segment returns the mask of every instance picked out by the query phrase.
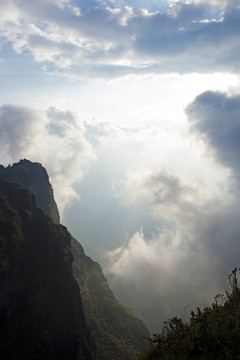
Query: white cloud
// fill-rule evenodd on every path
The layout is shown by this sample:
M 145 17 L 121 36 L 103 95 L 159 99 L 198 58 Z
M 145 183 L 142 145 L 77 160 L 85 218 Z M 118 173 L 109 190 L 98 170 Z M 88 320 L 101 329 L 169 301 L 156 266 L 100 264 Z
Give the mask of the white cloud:
M 0 130 L 1 148 L 0 153 L 5 165 L 17 161 L 21 158 L 27 158 L 33 161 L 41 162 L 48 172 L 54 189 L 55 195 L 61 214 L 66 206 L 74 199 L 79 197 L 73 186 L 75 182 L 80 180 L 95 159 L 94 149 L 86 139 L 84 126 L 76 114 L 69 111 L 62 111 L 55 108 L 50 108 L 46 111 L 26 108 L 19 106 L 9 105 L 0 107 Z
M 239 73 L 239 53 L 240 13 L 238 1 L 195 0 L 191 1 L 84 1 L 80 2 L 47 0 L 0 1 L 2 50 L 8 42 L 22 58 L 31 57 L 49 73 L 56 73 L 74 79 L 93 77 L 111 79 L 126 75 L 126 79 L 108 83 L 108 88 L 91 83 L 85 95 L 86 86 L 72 87 L 71 94 L 75 99 L 68 108 L 79 108 L 86 102 L 85 109 L 96 121 L 86 127 L 74 112 L 55 107 L 32 109 L 14 105 L 2 106 L 0 110 L 0 154 L 6 165 L 23 157 L 43 164 L 49 172 L 59 207 L 63 211 L 71 201 L 79 196 L 73 184 L 82 178 L 96 158 L 94 151 L 98 151 L 98 163 L 83 191 L 87 189 L 91 205 L 82 208 L 85 227 L 79 234 L 90 232 L 93 246 L 105 247 L 116 248 L 107 254 L 109 278 L 120 300 L 130 306 L 152 326 L 156 327 L 169 316 L 183 313 L 185 305 L 194 306 L 211 298 L 223 284 L 222 280 L 238 262 L 240 232 L 238 214 L 240 209 L 238 191 L 239 159 L 239 96 L 231 96 L 215 92 L 216 87 L 224 91 L 230 85 L 236 86 L 236 76 L 230 79 L 229 72 Z M 193 96 L 207 88 L 214 90 L 199 96 L 186 108 L 194 133 L 204 141 L 200 143 L 188 137 L 188 126 L 182 110 Z M 225 167 L 231 170 L 236 188 L 227 189 Z M 46 93 L 45 103 L 62 103 L 61 99 L 54 100 L 51 90 Z M 154 74 L 167 73 L 196 73 L 184 76 L 176 75 L 154 76 Z M 128 242 L 119 246 L 124 231 L 130 233 Z M 5 67 L 9 62 L 3 51 L 1 55 Z M 112 198 L 111 184 L 119 197 Z M 215 72 L 201 77 L 197 72 Z M 148 231 L 143 227 L 148 223 Z
M 216 275 L 219 270 L 219 260 L 200 243 L 199 239 L 195 242 L 191 240 L 181 231 L 172 229 L 164 229 L 151 238 L 145 238 L 142 231 L 135 234 L 126 245 L 114 251 L 108 252 L 106 256 L 109 262 L 105 269 L 111 285 L 118 298 L 122 303 L 132 307 L 138 316 L 144 319 L 147 324 L 151 329 L 156 331 L 166 319 L 176 315 L 181 316 L 188 316 L 191 309 L 197 306 L 208 304 L 211 299 L 219 290 L 221 285 L 223 285 L 222 279 Z M 224 270 L 228 271 L 228 268 L 224 266 Z
M 1 22 L 1 31 L 3 39 L 9 41 L 18 53 L 29 53 L 49 71 L 54 72 L 74 78 L 95 77 L 116 77 L 131 74 L 174 72 L 186 73 L 195 72 L 224 71 L 238 72 L 239 31 L 239 10 L 234 2 L 228 2 L 224 8 L 217 3 L 213 2 L 207 6 L 205 2 L 194 2 L 190 3 L 178 2 L 172 5 L 167 12 L 157 11 L 153 13 L 144 10 L 142 1 L 138 7 L 112 5 L 111 7 L 98 2 L 96 7 L 91 3 L 86 7 L 78 8 L 70 2 L 42 1 L 20 1 L 12 1 L 0 5 L 4 16 Z
M 15 159 L 24 154 L 29 147 L 32 148 L 34 147 L 36 142 L 42 137 L 42 128 L 39 124 L 41 118 L 38 113 L 33 110 L 25 108 L 19 106 L 5 105 L 0 108 L 0 126 L 1 148 L 1 157 L 6 161 L 10 161 L 10 159 Z
M 191 225 L 191 217 L 195 218 L 197 214 L 205 212 L 206 206 L 208 204 L 207 208 L 210 210 L 212 201 L 203 184 L 194 179 L 177 177 L 170 175 L 163 171 L 159 173 L 155 169 L 150 171 L 145 169 L 143 169 L 134 173 L 130 173 L 128 178 L 122 190 L 118 195 L 123 202 L 128 205 L 135 203 L 140 204 L 144 204 L 154 205 L 154 215 L 158 217 L 163 217 L 171 221 L 178 222 L 178 226 L 180 227 L 183 219 Z
M 114 250 L 107 252 L 105 269 L 112 287 L 121 302 L 130 306 L 136 311 L 137 315 L 143 318 L 150 328 L 156 330 L 167 317 L 189 315 L 190 310 L 197 306 L 208 304 L 218 292 L 223 290 L 226 285 L 225 279 L 232 268 L 238 265 L 238 254 L 240 250 L 240 228 L 237 214 L 239 213 L 239 197 L 237 192 L 223 194 L 222 199 L 211 199 L 208 194 L 204 194 L 202 184 L 177 177 L 164 173 L 152 173 L 144 176 L 136 173 L 126 185 L 124 196 L 130 202 L 151 206 L 153 215 L 158 221 L 158 228 L 152 229 L 152 235 L 144 236 L 144 229 L 138 232 L 126 243 Z
M 137 205 L 150 207 L 152 215 L 158 222 L 158 227 L 152 228 L 152 234 L 144 235 L 144 229 L 138 232 L 124 244 L 106 254 L 106 269 L 112 287 L 121 302 L 133 307 L 137 314 L 143 318 L 150 327 L 156 330 L 163 320 L 174 315 L 183 316 L 186 305 L 190 310 L 199 305 L 206 305 L 219 291 L 223 291 L 226 286 L 226 279 L 232 268 L 239 265 L 240 237 L 239 213 L 240 209 L 239 184 L 239 96 L 207 91 L 198 96 L 186 109 L 192 128 L 193 133 L 202 139 L 212 155 L 210 158 L 214 166 L 213 158 L 225 168 L 231 169 L 229 178 L 224 181 L 217 194 L 213 192 L 201 182 L 184 173 L 172 175 L 165 171 L 160 171 L 155 167 L 142 168 L 128 173 L 117 195 L 125 206 Z M 198 160 L 197 165 L 202 169 L 202 165 Z

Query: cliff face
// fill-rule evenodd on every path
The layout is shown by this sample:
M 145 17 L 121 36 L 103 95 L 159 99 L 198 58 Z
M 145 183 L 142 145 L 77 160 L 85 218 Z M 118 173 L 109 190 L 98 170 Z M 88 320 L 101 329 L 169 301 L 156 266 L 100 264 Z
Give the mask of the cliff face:
M 71 238 L 73 257 L 73 273 L 79 285 L 86 319 L 92 330 L 96 345 L 97 360 L 133 360 L 138 357 L 139 353 L 145 349 L 147 344 L 143 337 L 150 337 L 148 330 L 142 321 L 136 318 L 132 312 L 118 303 L 113 294 L 104 275 L 100 266 L 85 254 L 81 244 L 76 240 Z M 40 164 L 29 162 L 31 161 L 23 160 L 19 163 L 7 168 L 0 168 L 0 173 L 6 178 L 16 182 L 21 181 L 21 185 L 26 187 L 30 190 L 36 193 L 37 204 L 47 213 L 51 216 L 54 221 L 58 220 L 55 201 L 54 201 L 52 189 L 49 183 L 47 174 Z M 46 179 L 41 181 L 38 178 L 38 172 L 40 177 Z
M 65 227 L 55 224 L 36 204 L 35 197 L 28 190 L 20 188 L 15 184 L 0 180 L 0 358 L 11 360 L 32 360 L 36 359 L 55 360 L 93 359 L 94 344 L 85 320 L 79 289 L 76 281 L 73 276 L 72 269 L 71 237 Z

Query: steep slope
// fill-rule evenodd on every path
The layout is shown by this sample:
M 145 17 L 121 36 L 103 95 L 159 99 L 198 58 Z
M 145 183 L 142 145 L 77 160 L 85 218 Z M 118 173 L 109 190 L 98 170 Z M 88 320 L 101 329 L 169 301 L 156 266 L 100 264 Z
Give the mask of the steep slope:
M 20 188 L 15 184 L 0 180 L 0 358 L 8 360 L 33 360 L 37 359 L 54 360 L 94 359 L 94 344 L 85 320 L 78 285 L 73 276 L 72 269 L 71 237 L 65 227 L 55 224 L 36 204 L 35 197 L 28 190 Z
M 149 334 L 143 322 L 134 316 L 131 310 L 119 304 L 115 298 L 111 290 L 99 264 L 93 261 L 90 257 L 86 256 L 82 247 L 77 240 L 72 239 L 72 249 L 74 257 L 73 266 L 74 274 L 80 286 L 82 299 L 87 321 L 91 328 L 96 342 L 97 356 L 98 360 L 131 360 L 139 358 L 139 352 L 146 350 L 146 340 L 143 338 L 149 338 Z
M 74 258 L 73 265 L 73 273 L 79 284 L 86 318 L 92 330 L 96 344 L 97 360 L 133 360 L 145 349 L 147 344 L 143 337 L 150 337 L 148 330 L 142 321 L 136 318 L 132 312 L 118 303 L 111 290 L 99 264 L 93 261 L 86 255 L 80 243 L 76 240 L 72 238 L 72 250 Z M 36 197 L 38 205 L 44 204 L 43 209 L 53 218 L 52 214 L 56 214 L 55 208 L 56 204 L 54 200 L 52 188 L 49 182 L 46 171 L 39 163 L 32 163 L 27 160 L 23 160 L 9 168 L 0 167 L 0 176 L 9 179 L 11 173 L 11 180 L 16 182 L 20 180 L 23 187 L 24 183 L 27 188 L 36 193 Z M 38 170 L 40 174 L 45 173 L 46 182 L 34 181 L 38 176 Z M 44 190 L 50 196 L 44 194 Z M 30 178 L 27 174 L 31 174 Z M 38 200 L 41 199 L 41 204 Z M 17 173 L 20 172 L 21 176 Z M 45 199 L 43 203 L 42 199 Z

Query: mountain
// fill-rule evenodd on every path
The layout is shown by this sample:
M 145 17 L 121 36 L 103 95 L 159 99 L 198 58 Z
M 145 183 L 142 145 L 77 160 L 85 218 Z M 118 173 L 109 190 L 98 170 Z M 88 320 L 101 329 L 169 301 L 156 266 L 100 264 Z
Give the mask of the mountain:
M 52 186 L 49 182 L 49 178 L 46 170 L 38 163 L 33 163 L 25 159 L 19 162 L 5 168 L 4 166 L 0 165 L 0 178 L 8 180 L 17 183 L 22 187 L 27 189 L 35 194 L 37 203 L 39 207 L 40 207 L 52 218 L 55 223 L 60 224 L 60 219 L 58 209 L 54 198 Z
M 86 256 L 82 247 L 77 240 L 72 239 L 72 251 L 74 256 L 73 267 L 74 274 L 79 284 L 84 308 L 87 321 L 91 328 L 96 343 L 97 355 L 97 360 L 132 360 L 138 358 L 140 352 L 146 350 L 146 340 L 143 338 L 150 338 L 149 332 L 142 321 L 135 317 L 131 310 L 119 304 L 110 288 L 99 264 L 93 261 L 90 257 Z
M 92 330 L 96 345 L 97 360 L 133 360 L 138 357 L 139 353 L 146 349 L 147 344 L 144 338 L 149 338 L 150 334 L 142 321 L 135 317 L 132 311 L 118 303 L 111 290 L 99 264 L 95 262 L 84 253 L 84 249 L 78 241 L 72 237 L 71 239 L 73 258 L 73 273 L 79 285 L 86 319 Z M 33 163 L 27 160 L 21 160 L 20 162 L 7 167 L 0 166 L 0 177 L 16 182 L 32 191 L 36 196 L 37 203 L 55 222 L 59 222 L 59 217 L 57 207 L 54 199 L 52 187 L 51 188 L 46 170 L 38 163 Z
M 7 360 L 91 360 L 95 359 L 94 350 L 94 342 L 85 319 L 79 288 L 72 271 L 71 236 L 65 227 L 54 223 L 49 216 L 38 207 L 33 194 L 13 183 L 0 180 L 0 358 Z

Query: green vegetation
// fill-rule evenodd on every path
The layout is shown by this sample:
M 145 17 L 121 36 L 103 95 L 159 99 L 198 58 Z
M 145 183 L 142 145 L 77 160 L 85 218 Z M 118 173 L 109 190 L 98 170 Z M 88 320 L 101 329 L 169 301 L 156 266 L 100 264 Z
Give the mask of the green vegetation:
M 139 357 L 140 352 L 146 350 L 147 346 L 145 338 L 149 337 L 149 333 L 143 322 L 135 317 L 131 310 L 119 304 L 110 288 L 99 264 L 95 262 L 90 258 L 86 256 L 82 247 L 76 239 L 72 238 L 72 249 L 74 258 L 73 265 L 73 272 L 79 284 L 86 318 L 91 328 L 96 344 L 97 360 L 133 360 Z
M 221 294 L 217 295 L 212 305 L 201 310 L 198 307 L 196 312 L 192 311 L 189 323 L 185 323 L 179 318 L 175 317 L 165 322 L 160 334 L 154 334 L 152 341 L 152 346 L 148 353 L 141 357 L 141 360 L 165 360 L 169 359 L 176 360 L 240 360 L 240 294 L 239 281 L 236 267 L 229 276 L 230 290 L 225 295 Z

